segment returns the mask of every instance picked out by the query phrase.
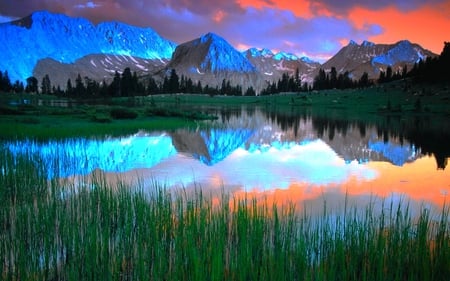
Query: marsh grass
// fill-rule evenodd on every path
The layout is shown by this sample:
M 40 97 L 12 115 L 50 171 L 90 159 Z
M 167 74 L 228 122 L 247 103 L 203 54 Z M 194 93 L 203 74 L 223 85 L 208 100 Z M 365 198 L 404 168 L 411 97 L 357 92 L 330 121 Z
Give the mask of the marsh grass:
M 5 151 L 1 151 L 0 170 L 0 274 L 0 280 L 446 280 L 450 273 L 449 207 L 444 207 L 438 216 L 424 208 L 417 217 L 412 217 L 407 204 L 385 203 L 380 214 L 375 212 L 370 205 L 364 210 L 349 208 L 339 215 L 327 209 L 325 204 L 321 216 L 296 211 L 293 205 L 278 206 L 246 198 L 237 198 L 223 192 L 218 198 L 213 199 L 199 190 L 190 195 L 183 192 L 174 193 L 155 183 L 153 191 L 144 191 L 140 186 L 131 187 L 121 183 L 111 187 L 101 175 L 87 179 L 88 187 L 83 188 L 56 180 L 48 181 L 39 159 L 32 155 L 14 157 Z

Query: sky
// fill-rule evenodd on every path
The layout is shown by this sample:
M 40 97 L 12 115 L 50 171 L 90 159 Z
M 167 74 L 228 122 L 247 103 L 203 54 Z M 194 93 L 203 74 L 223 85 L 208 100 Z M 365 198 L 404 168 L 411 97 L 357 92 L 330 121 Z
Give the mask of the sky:
M 292 53 L 300 57 L 305 56 L 321 61 L 328 59 L 337 52 L 351 40 L 360 43 L 364 40 L 380 43 L 394 43 L 405 38 L 440 55 L 445 41 L 450 41 L 450 0 L 312 0 L 93 0 L 89 1 L 83 0 L 0 0 L 0 23 L 26 16 L 37 10 L 46 10 L 75 17 L 85 17 L 95 23 L 106 21 L 120 21 L 133 25 L 153 28 L 162 36 L 178 44 L 197 38 L 206 33 L 213 32 L 223 37 L 241 52 L 251 47 L 270 49 L 275 52 L 283 51 Z

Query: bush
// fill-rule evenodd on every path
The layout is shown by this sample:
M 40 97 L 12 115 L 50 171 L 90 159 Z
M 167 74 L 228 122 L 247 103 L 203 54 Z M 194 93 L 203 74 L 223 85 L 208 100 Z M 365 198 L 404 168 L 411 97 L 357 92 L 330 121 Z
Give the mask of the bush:
M 24 113 L 14 108 L 6 106 L 0 106 L 0 115 L 21 115 Z
M 92 122 L 103 123 L 110 123 L 112 121 L 110 116 L 109 116 L 102 114 L 97 114 L 93 116 L 92 116 L 91 120 Z
M 111 109 L 110 114 L 112 118 L 117 119 L 133 119 L 137 118 L 138 114 L 135 112 L 126 108 L 120 107 L 115 108 Z

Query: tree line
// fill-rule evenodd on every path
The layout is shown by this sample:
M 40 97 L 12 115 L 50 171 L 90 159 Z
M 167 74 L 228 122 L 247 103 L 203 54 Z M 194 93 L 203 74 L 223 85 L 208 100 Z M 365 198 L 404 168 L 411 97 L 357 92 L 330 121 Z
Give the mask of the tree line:
M 79 73 L 74 81 L 68 79 L 64 90 L 59 86 L 52 85 L 49 75 L 44 76 L 39 85 L 38 79 L 34 77 L 30 77 L 26 79 L 26 85 L 19 81 L 11 84 L 7 71 L 4 72 L 0 71 L 0 92 L 6 92 L 23 93 L 21 92 L 81 98 L 104 97 L 125 97 L 158 94 L 191 93 L 197 93 L 211 95 L 257 95 L 253 87 L 248 87 L 244 93 L 241 85 L 232 85 L 230 80 L 223 79 L 221 87 L 217 86 L 213 87 L 208 85 L 203 86 L 201 82 L 194 83 L 191 78 L 186 77 L 183 75 L 179 76 L 173 68 L 169 75 L 164 78 L 162 82 L 159 82 L 151 76 L 146 80 L 138 78 L 136 72 L 131 72 L 130 68 L 126 67 L 122 73 L 116 71 L 110 84 L 104 80 L 99 82 L 88 77 L 82 78 Z
M 210 95 L 239 95 L 255 96 L 256 92 L 252 86 L 245 90 L 239 85 L 232 85 L 230 81 L 223 79 L 221 86 L 202 85 L 200 81 L 194 83 L 192 79 L 183 75 L 179 76 L 173 68 L 161 83 L 150 76 L 147 81 L 138 78 L 137 74 L 126 67 L 122 73 L 116 71 L 110 84 L 105 81 L 99 82 L 88 77 L 82 78 L 79 73 L 74 81 L 68 79 L 64 90 L 59 86 L 52 85 L 49 75 L 44 76 L 40 84 L 37 78 L 33 77 L 26 78 L 26 86 L 20 81 L 11 82 L 7 71 L 0 71 L 0 92 L 29 93 L 36 93 L 72 97 L 123 97 L 143 95 L 183 93 L 198 93 Z M 261 91 L 260 95 L 269 95 L 284 92 L 304 92 L 314 90 L 334 89 L 363 88 L 373 85 L 375 81 L 369 79 L 368 73 L 364 72 L 357 80 L 352 79 L 350 72 L 338 73 L 335 66 L 328 72 L 321 68 L 314 79 L 312 85 L 301 81 L 298 67 L 293 75 L 285 74 L 276 82 L 269 82 L 266 88 Z M 377 83 L 384 83 L 409 77 L 418 82 L 443 82 L 450 81 L 450 42 L 444 42 L 443 52 L 437 57 L 428 57 L 425 61 L 421 60 L 415 64 L 409 72 L 406 65 L 399 71 L 394 72 L 391 66 L 386 67 L 386 71 L 381 71 Z

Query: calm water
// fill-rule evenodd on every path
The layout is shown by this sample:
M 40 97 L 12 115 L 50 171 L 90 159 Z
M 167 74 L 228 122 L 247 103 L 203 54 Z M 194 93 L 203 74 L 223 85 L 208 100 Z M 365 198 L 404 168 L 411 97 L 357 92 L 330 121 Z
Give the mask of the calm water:
M 301 203 L 323 201 L 340 204 L 344 198 L 351 199 L 357 204 L 371 201 L 375 198 L 386 198 L 393 201 L 406 200 L 418 205 L 427 204 L 439 207 L 450 199 L 450 169 L 446 167 L 449 155 L 447 143 L 443 143 L 439 133 L 421 133 L 420 124 L 416 124 L 413 130 L 404 125 L 402 130 L 390 130 L 385 127 L 361 123 L 355 124 L 323 118 L 271 113 L 256 108 L 219 112 L 220 119 L 209 125 L 210 129 L 182 130 L 171 132 L 141 132 L 121 138 L 85 139 L 40 142 L 30 141 L 5 141 L 4 146 L 14 154 L 18 155 L 30 150 L 41 155 L 48 168 L 47 178 L 64 178 L 73 179 L 94 173 L 103 172 L 111 182 L 118 179 L 117 175 L 123 180 L 134 183 L 138 181 L 145 188 L 152 189 L 155 181 L 170 187 L 201 187 L 206 189 L 231 191 L 236 194 L 249 193 L 279 202 L 292 201 Z

